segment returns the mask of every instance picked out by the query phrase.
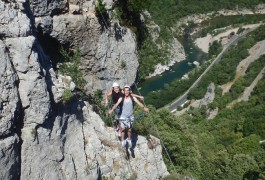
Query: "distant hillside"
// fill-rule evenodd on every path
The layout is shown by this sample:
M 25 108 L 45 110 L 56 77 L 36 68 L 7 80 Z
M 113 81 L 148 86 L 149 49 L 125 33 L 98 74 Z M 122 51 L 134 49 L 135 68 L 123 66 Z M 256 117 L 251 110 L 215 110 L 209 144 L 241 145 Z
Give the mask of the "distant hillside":
M 214 101 L 207 105 L 200 106 L 199 108 L 190 108 L 181 116 L 176 117 L 167 110 L 162 110 L 158 112 L 153 108 L 151 113 L 140 122 L 136 122 L 136 131 L 142 134 L 154 134 L 161 137 L 173 163 L 171 163 L 165 152 L 164 157 L 171 172 L 173 172 L 173 165 L 178 173 L 176 177 L 180 178 L 186 176 L 196 179 L 265 179 L 265 111 L 265 79 L 264 74 L 265 60 L 265 56 L 260 57 L 248 66 L 243 76 L 236 79 L 229 92 L 222 94 L 221 85 L 231 81 L 236 78 L 236 68 L 242 60 L 249 56 L 248 49 L 252 48 L 258 42 L 265 39 L 265 26 L 262 26 L 251 33 L 225 54 L 223 61 L 215 66 L 204 79 L 198 88 L 190 95 L 192 99 L 199 99 L 204 95 L 210 82 L 214 82 L 216 87 L 214 92 L 215 96 Z M 229 107 L 227 105 L 242 95 L 245 90 L 254 80 L 257 81 L 247 101 L 243 101 L 236 103 Z M 210 113 L 215 110 L 218 110 L 218 115 L 208 120 Z M 257 51 L 257 46 L 254 47 Z
M 171 43 L 173 38 L 177 38 L 179 34 L 179 29 L 174 29 L 174 26 L 179 22 L 180 18 L 191 15 L 201 14 L 205 14 L 209 12 L 216 11 L 224 9 L 229 10 L 237 10 L 245 8 L 252 10 L 259 4 L 265 3 L 265 0 L 257 0 L 253 1 L 245 0 L 241 1 L 237 0 L 225 0 L 221 1 L 205 0 L 200 1 L 198 6 L 198 1 L 194 0 L 185 1 L 183 0 L 178 0 L 174 1 L 170 0 L 163 0 L 161 1 L 151 1 L 150 6 L 146 9 L 150 14 L 151 18 L 145 16 L 147 24 L 153 21 L 159 28 L 159 36 L 153 43 L 152 35 L 145 37 L 145 41 L 141 42 L 140 53 L 140 64 L 139 77 L 143 79 L 150 73 L 154 71 L 154 66 L 159 63 L 166 64 L 170 61 L 169 52 L 171 47 Z

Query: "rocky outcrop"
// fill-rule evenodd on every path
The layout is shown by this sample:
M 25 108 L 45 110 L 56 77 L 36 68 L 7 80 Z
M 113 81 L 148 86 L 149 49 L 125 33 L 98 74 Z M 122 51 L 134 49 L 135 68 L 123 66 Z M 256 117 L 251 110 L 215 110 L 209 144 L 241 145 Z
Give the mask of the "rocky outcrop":
M 19 139 L 17 135 L 13 135 L 3 139 L 0 139 L 0 168 L 1 166 L 0 173 L 0 179 L 6 180 L 13 179 L 19 179 L 19 153 L 20 155 L 19 148 Z
M 18 79 L 8 56 L 7 50 L 3 42 L 3 41 L 0 40 L 0 52 L 1 56 L 0 61 L 1 64 L 0 69 L 0 86 L 1 90 L 0 101 L 0 120 L 1 118 L 0 125 L 0 137 L 3 136 L 7 136 L 12 133 L 12 128 L 14 125 L 15 121 L 17 117 L 17 111 L 19 111 L 19 101 L 18 92 L 16 86 Z
M 151 77 L 159 75 L 166 71 L 170 69 L 170 67 L 174 65 L 175 63 L 180 62 L 186 59 L 184 48 L 180 42 L 175 38 L 173 38 L 171 44 L 168 49 L 169 53 L 168 56 L 169 60 L 170 61 L 164 64 L 158 63 L 154 68 L 154 72 L 150 73 L 146 78 L 151 78 Z M 159 38 L 160 34 L 160 28 L 152 19 L 151 14 L 147 11 L 143 11 L 141 15 L 141 20 L 145 23 L 149 33 L 150 33 L 153 43 L 155 43 L 157 45 L 158 49 L 161 49 L 161 45 L 156 43 L 156 40 Z
M 51 65 L 52 58 L 46 55 L 34 30 L 34 21 L 30 20 L 31 15 L 25 1 L 14 2 L 0 1 L 0 12 L 1 20 L 8 19 L 2 23 L 5 29 L 0 28 L 0 87 L 1 91 L 0 100 L 0 179 L 82 179 L 94 179 L 107 178 L 120 179 L 133 177 L 137 179 L 160 179 L 168 174 L 167 170 L 161 155 L 162 151 L 159 140 L 153 137 L 151 141 L 156 143 L 150 150 L 148 146 L 148 141 L 142 136 L 134 135 L 134 151 L 130 151 L 130 160 L 125 160 L 124 151 L 116 137 L 113 128 L 106 127 L 101 119 L 87 102 L 80 101 L 74 96 L 71 101 L 62 103 L 62 95 L 65 89 L 73 89 L 74 85 L 70 77 L 57 75 Z M 125 61 L 119 70 L 125 72 L 130 68 L 132 75 L 138 64 L 127 61 L 131 58 L 138 58 L 133 53 L 136 49 L 133 36 L 129 30 L 121 29 L 121 36 L 110 37 L 106 32 L 99 34 L 97 41 L 103 44 L 97 46 L 94 59 L 104 64 L 103 69 L 97 63 L 90 69 L 96 73 L 95 77 L 101 78 L 102 82 L 114 73 L 123 78 L 124 74 L 115 72 L 115 68 L 109 66 L 116 62 L 121 63 L 121 58 Z M 56 38 L 54 27 L 49 25 L 49 21 L 54 23 L 54 16 L 50 19 L 46 14 L 52 15 L 52 8 L 59 8 L 61 13 L 65 12 L 64 5 L 57 6 L 54 1 L 49 1 L 47 8 L 39 9 L 35 7 L 34 12 L 39 15 L 38 19 L 46 29 L 45 31 Z M 58 35 L 58 41 L 73 37 L 65 31 L 66 38 Z M 95 67 L 104 72 L 104 76 L 99 76 Z M 104 43 L 109 37 L 111 42 L 106 45 Z M 75 27 L 81 25 L 77 19 Z M 67 17 L 64 13 L 60 18 Z M 31 7 L 36 6 L 32 1 Z M 134 81 L 132 77 L 127 81 Z M 132 42 L 130 46 L 125 43 Z
M 161 74 L 166 71 L 170 69 L 170 67 L 174 65 L 175 63 L 180 62 L 186 59 L 186 57 L 185 53 L 184 48 L 180 42 L 175 38 L 173 38 L 171 46 L 170 47 L 169 58 L 170 62 L 164 65 L 163 65 L 160 63 L 155 66 L 155 68 L 154 72 L 148 75 L 147 78 L 149 78 Z
M 21 179 L 37 179 L 35 178 L 47 179 L 51 178 L 56 179 L 96 179 L 101 176 L 117 179 L 121 179 L 125 176 L 127 178 L 134 176 L 138 179 L 158 179 L 168 174 L 164 163 L 161 156 L 161 147 L 159 141 L 157 146 L 153 149 L 149 149 L 147 140 L 143 137 L 139 136 L 134 138 L 135 148 L 130 160 L 126 160 L 124 152 L 121 147 L 121 145 L 115 136 L 114 129 L 106 127 L 98 115 L 91 110 L 91 106 L 85 102 L 80 101 L 68 106 L 62 107 L 55 116 L 51 118 L 43 125 L 37 128 L 34 132 L 30 129 L 24 129 L 22 138 L 25 139 L 22 150 L 22 170 Z
M 117 26 L 109 32 L 104 33 L 100 36 L 99 43 L 102 45 L 98 47 L 96 57 L 100 65 L 98 71 L 97 75 L 100 80 L 89 86 L 101 87 L 103 89 L 106 87 L 111 87 L 113 81 L 118 81 L 122 87 L 124 84 L 132 84 L 135 80 L 136 75 L 139 64 L 138 61 L 138 57 L 136 53 L 137 49 L 136 41 L 134 36 L 129 28 L 124 28 Z M 91 83 L 94 82 L 90 79 L 94 76 L 90 76 L 85 79 L 89 79 Z
M 68 9 L 68 4 L 67 0 L 48 0 L 50 1 L 42 0 L 29 0 L 30 7 L 32 11 L 35 16 L 45 16 L 50 15 L 50 16 L 58 14 L 66 13 Z
M 39 4 L 31 4 L 35 18 L 38 33 L 45 37 L 49 37 L 52 41 L 46 43 L 53 45 L 57 42 L 67 48 L 80 50 L 82 56 L 81 69 L 87 82 L 86 87 L 87 91 L 91 92 L 97 89 L 101 89 L 105 90 L 110 88 L 113 81 L 118 81 L 121 85 L 132 84 L 135 80 L 138 67 L 137 45 L 134 35 L 131 30 L 125 27 L 121 27 L 118 22 L 110 22 L 110 27 L 107 23 L 107 20 L 101 16 L 96 18 L 95 13 L 95 1 L 88 1 L 84 2 L 78 1 L 69 1 L 68 9 L 62 5 L 64 1 L 61 1 L 60 7 L 58 10 L 60 13 L 55 14 L 51 11 L 57 11 L 57 9 L 53 2 L 45 1 L 49 8 L 38 8 Z M 107 9 L 111 9 L 113 5 L 113 1 L 109 0 L 104 1 Z M 38 13 L 35 9 L 42 9 L 42 13 Z M 126 64 L 121 67 L 121 64 Z

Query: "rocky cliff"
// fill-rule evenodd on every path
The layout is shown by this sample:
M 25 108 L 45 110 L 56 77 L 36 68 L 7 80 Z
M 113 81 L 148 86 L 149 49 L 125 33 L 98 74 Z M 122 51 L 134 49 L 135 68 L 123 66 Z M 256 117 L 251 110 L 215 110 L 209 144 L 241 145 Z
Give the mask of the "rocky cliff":
M 97 18 L 95 14 L 95 8 L 96 0 L 90 0 L 85 1 L 77 0 L 72 0 L 68 1 L 64 0 L 56 1 L 34 1 L 30 0 L 30 5 L 34 18 L 38 36 L 40 37 L 40 43 L 44 45 L 44 48 L 50 57 L 56 58 L 56 49 L 58 51 L 61 45 L 65 48 L 72 49 L 79 49 L 82 56 L 81 68 L 87 82 L 86 87 L 88 92 L 90 92 L 96 89 L 104 89 L 111 87 L 112 81 L 118 81 L 121 85 L 132 84 L 135 80 L 139 63 L 138 62 L 137 48 L 135 36 L 129 28 L 121 27 L 115 19 L 109 21 L 101 14 Z M 113 1 L 107 0 L 105 2 L 107 10 L 111 10 L 113 5 Z M 122 62 L 125 62 L 123 66 L 121 66 Z
M 128 28 L 118 27 L 122 33 L 117 40 L 112 28 L 101 31 L 101 27 L 93 12 L 94 1 L 79 2 L 75 1 L 32 1 L 20 0 L 18 1 L 0 1 L 0 87 L 1 91 L 0 98 L 0 179 L 99 179 L 105 177 L 111 179 L 133 178 L 142 179 L 158 179 L 168 174 L 167 170 L 162 158 L 160 142 L 154 136 L 152 142 L 156 140 L 156 146 L 151 149 L 148 148 L 148 141 L 143 137 L 134 135 L 134 152 L 130 152 L 130 160 L 125 160 L 124 151 L 115 136 L 113 128 L 106 127 L 98 115 L 94 112 L 88 103 L 74 98 L 70 103 L 64 104 L 61 100 L 62 93 L 67 86 L 72 86 L 71 83 L 64 83 L 65 77 L 58 76 L 53 68 L 53 64 L 56 60 L 56 54 L 54 50 L 58 50 L 57 44 L 67 45 L 71 48 L 78 47 L 82 54 L 82 65 L 88 81 L 87 87 L 99 88 L 103 86 L 107 80 L 118 79 L 121 83 L 125 83 L 121 67 L 111 67 L 122 59 L 129 63 L 125 65 L 130 67 L 131 79 L 125 80 L 132 82 L 138 65 L 134 37 Z M 52 47 L 53 51 L 48 48 Z

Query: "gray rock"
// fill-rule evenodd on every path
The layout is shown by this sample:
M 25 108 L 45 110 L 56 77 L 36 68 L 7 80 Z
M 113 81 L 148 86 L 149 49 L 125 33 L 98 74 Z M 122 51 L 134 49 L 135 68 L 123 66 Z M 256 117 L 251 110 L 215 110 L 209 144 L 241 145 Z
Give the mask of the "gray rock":
M 87 142 L 86 150 L 91 158 L 95 157 L 99 163 L 100 169 L 103 169 L 104 174 L 102 173 L 103 176 L 111 178 L 120 179 L 125 176 L 128 178 L 134 176 L 138 177 L 135 179 L 160 179 L 168 174 L 167 170 L 162 158 L 161 154 L 162 150 L 159 139 L 152 137 L 152 138 L 155 145 L 152 150 L 148 148 L 148 142 L 146 138 L 141 136 L 134 136 L 133 143 L 135 143 L 135 147 L 133 152 L 129 150 L 130 156 L 130 162 L 124 158 L 125 154 L 121 147 L 120 143 L 115 136 L 114 129 L 105 127 L 103 122 L 99 121 L 100 117 L 97 114 L 90 110 L 90 106 L 86 102 L 86 106 L 83 107 L 83 114 L 85 119 L 84 124 L 84 135 Z M 109 174 L 110 169 L 106 167 L 112 168 L 112 170 Z
M 103 4 L 105 4 L 105 8 L 108 10 L 111 10 L 112 9 L 114 4 L 117 0 L 103 0 Z
M 4 139 L 0 139 L 0 179 L 6 180 L 11 179 L 19 179 L 19 172 L 20 174 L 19 167 L 19 139 L 17 135 L 13 135 L 15 136 L 11 136 Z
M 1 54 L 0 62 L 1 66 L 0 67 L 0 91 L 1 89 L 0 98 L 0 137 L 5 136 L 11 133 L 12 126 L 13 126 L 17 117 L 15 115 L 17 110 L 18 111 L 19 111 L 19 107 L 18 102 L 19 104 L 18 92 L 16 84 L 18 79 L 13 68 L 9 58 L 7 50 L 3 42 L 3 41 L 0 40 L 0 56 Z
M 21 179 L 35 179 L 37 178 L 46 179 L 50 178 L 55 179 L 97 179 L 99 176 L 99 168 L 102 176 L 109 177 L 114 177 L 119 179 L 125 176 L 128 178 L 133 175 L 137 175 L 137 179 L 159 179 L 169 174 L 168 173 L 161 155 L 162 150 L 160 145 L 160 141 L 154 137 L 152 137 L 156 143 L 152 150 L 148 148 L 146 138 L 138 136 L 134 150 L 135 157 L 128 161 L 125 158 L 121 146 L 114 133 L 114 129 L 106 127 L 97 114 L 92 111 L 89 104 L 80 101 L 80 102 L 61 109 L 54 117 L 56 119 L 51 119 L 49 123 L 37 129 L 34 134 L 30 125 L 23 128 L 22 136 L 23 140 L 22 151 L 22 170 Z
M 101 176 L 117 179 L 128 178 L 136 174 L 138 179 L 160 179 L 168 173 L 162 158 L 159 140 L 153 140 L 158 144 L 149 150 L 147 140 L 140 136 L 136 139 L 135 156 L 130 162 L 125 159 L 120 143 L 115 136 L 114 129 L 105 126 L 100 117 L 93 111 L 91 106 L 86 102 L 74 100 L 65 104 L 59 103 L 64 88 L 74 88 L 70 78 L 56 75 L 50 63 L 50 59 L 45 54 L 42 48 L 31 32 L 30 22 L 22 9 L 24 1 L 22 0 L 17 3 L 0 2 L 0 15 L 18 20 L 14 22 L 10 21 L 0 27 L 1 36 L 0 45 L 0 54 L 1 58 L 0 77 L 1 98 L 0 109 L 1 116 L 0 125 L 0 179 L 90 179 L 97 179 Z M 71 43 L 70 48 L 79 47 L 83 56 L 82 67 L 88 80 L 92 77 L 93 88 L 103 88 L 107 81 L 110 89 L 111 80 L 117 80 L 122 84 L 134 82 L 138 61 L 134 34 L 128 29 L 117 26 L 111 30 L 101 31 L 99 23 L 90 10 L 86 14 L 78 15 L 71 14 L 55 16 L 51 19 L 45 15 L 57 12 L 65 12 L 62 4 L 66 1 L 50 1 L 36 2 L 30 1 L 35 16 L 43 16 L 36 18 L 36 22 L 39 27 L 62 43 Z M 22 133 L 18 133 L 23 142 L 21 146 L 18 135 L 13 135 L 15 130 Z M 70 1 L 74 4 L 82 8 L 79 2 Z M 21 126 L 14 120 L 18 118 L 18 112 Z M 46 2 L 48 6 L 37 7 Z M 94 4 L 91 2 L 87 2 L 87 6 Z M 11 25 L 16 29 L 11 32 Z M 29 13 L 29 8 L 24 11 Z M 150 170 L 154 172 L 150 176 Z
M 23 6 L 19 4 L 22 4 L 20 3 L 12 3 L 14 2 L 7 3 L 3 1 L 0 1 L 0 25 L 1 23 L 0 30 L 0 39 L 8 37 L 17 37 L 26 36 L 32 33 L 31 32 L 30 20 L 25 13 L 24 13 L 18 8 L 23 8 Z
M 11 61 L 18 76 L 19 80 L 19 86 L 18 90 L 22 105 L 25 110 L 25 116 L 28 117 L 24 119 L 24 123 L 33 123 L 42 124 L 47 117 L 50 110 L 50 99 L 45 79 L 45 74 L 44 69 L 41 68 L 39 61 L 38 54 L 34 48 L 35 39 L 32 35 L 28 37 L 12 38 L 6 39 L 6 44 L 10 53 L 9 54 Z
M 110 88 L 113 81 L 119 81 L 122 85 L 131 84 L 135 81 L 137 69 L 139 64 L 138 61 L 136 42 L 134 35 L 128 28 L 121 27 L 117 24 L 111 28 L 101 32 L 101 27 L 96 17 L 90 13 L 81 15 L 74 15 L 70 14 L 57 16 L 53 16 L 53 30 L 50 35 L 61 43 L 64 44 L 70 44 L 70 47 L 77 47 L 80 49 L 82 56 L 81 68 L 87 82 L 86 88 L 90 92 L 97 89 L 101 89 L 105 90 Z M 122 69 L 122 64 L 125 66 Z
M 76 108 L 82 104 L 72 104 L 74 105 L 63 108 L 50 119 L 48 119 L 44 125 L 37 128 L 37 130 L 32 133 L 32 127 L 28 125 L 22 129 L 22 137 L 24 141 L 22 147 L 22 154 L 21 179 L 39 179 L 37 178 L 46 179 L 97 179 L 98 175 L 98 167 L 97 162 L 93 159 L 89 160 L 85 152 L 85 147 L 82 120 L 83 122 L 82 112 L 78 111 Z
M 111 88 L 113 81 L 117 81 L 122 86 L 126 85 L 124 84 L 132 85 L 135 80 L 137 71 L 139 65 L 138 61 L 137 48 L 135 37 L 131 31 L 127 28 L 119 27 L 120 28 L 119 32 L 114 32 L 120 34 L 116 35 L 111 32 L 106 32 L 101 35 L 98 43 L 98 47 L 96 57 L 97 61 L 97 65 L 100 71 L 97 74 L 98 81 L 92 81 L 91 77 L 86 77 L 88 82 L 93 82 L 87 86 L 94 89 L 98 88 L 106 90 Z
M 218 114 L 219 110 L 220 109 L 216 108 L 212 110 L 209 110 L 208 108 L 207 113 L 207 120 L 209 120 L 214 119 Z
M 42 32 L 38 32 L 44 34 L 50 34 L 52 32 L 53 26 L 52 28 L 53 20 L 51 16 L 46 16 L 42 17 L 36 17 L 35 20 L 35 26 L 36 26 L 38 31 L 40 31 L 40 28 Z
M 66 13 L 68 9 L 68 4 L 67 0 L 29 0 L 31 10 L 32 10 L 33 15 L 37 17 L 42 16 L 44 16 L 51 15 L 51 16 L 59 14 Z

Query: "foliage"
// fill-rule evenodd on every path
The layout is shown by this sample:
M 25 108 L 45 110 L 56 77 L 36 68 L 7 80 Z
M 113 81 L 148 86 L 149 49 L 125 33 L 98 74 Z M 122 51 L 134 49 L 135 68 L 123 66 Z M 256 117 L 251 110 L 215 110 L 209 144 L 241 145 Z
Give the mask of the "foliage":
M 32 128 L 31 131 L 31 135 L 34 136 L 35 136 L 37 132 L 36 128 Z
M 122 59 L 120 66 L 121 69 L 124 69 L 126 66 L 126 62 L 123 60 Z
M 139 51 L 140 57 L 140 61 L 139 78 L 143 80 L 147 76 L 154 71 L 155 65 L 159 63 L 166 64 L 169 60 L 169 52 L 170 46 L 172 39 L 177 37 L 179 33 L 179 29 L 174 29 L 174 25 L 178 22 L 180 18 L 193 14 L 204 14 L 211 11 L 216 11 L 222 9 L 252 8 L 253 8 L 258 4 L 263 3 L 263 0 L 256 0 L 252 2 L 245 0 L 241 1 L 235 0 L 232 1 L 228 0 L 217 1 L 205 0 L 200 1 L 200 7 L 197 0 L 188 0 L 190 1 L 178 0 L 175 1 L 171 0 L 164 0 L 162 1 L 152 1 L 148 3 L 145 7 L 150 13 L 152 18 L 146 17 L 145 18 L 146 23 L 153 21 L 160 27 L 159 32 L 159 36 L 155 41 L 152 37 L 146 36 L 147 38 L 141 40 Z M 264 20 L 264 15 L 255 15 L 245 16 L 240 15 L 236 16 L 231 16 L 230 18 L 218 17 L 213 20 L 209 20 L 204 22 L 204 26 L 208 28 L 204 28 L 202 32 L 206 35 L 208 32 L 212 31 L 217 28 L 224 27 L 235 24 L 256 23 Z
M 209 50 L 208 54 L 209 58 L 212 58 L 217 55 L 222 51 L 222 45 L 220 41 L 218 42 L 216 39 L 215 42 L 214 40 L 210 46 L 209 45 Z
M 204 64 L 199 68 L 197 68 L 192 71 L 188 74 L 189 78 L 190 79 L 181 80 L 177 79 L 173 81 L 169 84 L 164 86 L 164 88 L 158 91 L 148 93 L 145 99 L 146 103 L 149 104 L 150 104 L 157 108 L 160 108 L 171 102 L 172 100 L 181 95 L 192 85 L 192 83 L 196 81 L 196 80 L 203 72 L 207 67 L 209 62 L 208 62 Z
M 219 108 L 219 113 L 212 121 L 205 121 L 206 111 L 206 106 L 199 109 L 191 109 L 182 116 L 176 118 L 167 110 L 155 111 L 155 108 L 151 107 L 149 114 L 140 120 L 135 122 L 135 131 L 140 134 L 145 135 L 151 134 L 160 138 L 165 146 L 173 163 L 172 165 L 163 148 L 163 156 L 169 170 L 172 172 L 174 164 L 176 171 L 183 175 L 194 177 L 194 179 L 263 179 L 265 176 L 264 172 L 265 168 L 265 147 L 258 142 L 265 139 L 265 78 L 263 77 L 258 83 L 251 95 L 249 101 L 237 103 L 230 109 L 226 108 L 226 105 L 241 94 L 245 87 L 250 85 L 260 71 L 265 66 L 264 56 L 262 56 L 248 67 L 245 75 L 235 81 L 229 93 L 222 95 L 222 91 L 217 85 L 215 91 L 215 100 L 210 106 L 211 109 Z M 265 38 L 264 26 L 262 26 L 232 48 L 223 56 L 223 60 L 218 64 L 214 65 L 212 69 L 205 76 L 193 94 L 199 96 L 205 93 L 197 91 L 205 91 L 210 82 L 221 85 L 234 79 L 236 67 L 241 60 L 248 56 L 248 49 L 253 46 L 256 42 Z M 165 96 L 154 96 L 160 104 L 168 94 L 162 94 Z M 169 90 L 172 86 L 166 84 L 165 89 Z
M 265 25 L 261 26 L 253 32 L 249 34 L 246 38 L 238 42 L 238 44 L 227 51 L 223 56 L 222 60 L 219 64 L 215 64 L 209 71 L 202 79 L 199 84 L 200 85 L 189 92 L 188 97 L 190 99 L 201 99 L 206 92 L 208 85 L 212 82 L 218 85 L 221 85 L 233 80 L 235 76 L 236 67 L 241 60 L 245 58 L 249 55 L 248 50 L 257 42 L 265 38 L 265 33 L 262 31 L 265 31 Z M 247 85 L 251 85 L 250 84 L 256 76 L 259 71 L 256 66 L 262 67 L 262 63 L 265 60 L 260 60 L 256 62 L 259 64 L 254 67 L 250 66 L 249 69 L 255 68 L 249 72 L 249 76 L 244 77 L 237 80 L 232 87 L 230 93 L 223 97 L 219 99 L 224 103 L 219 102 L 219 108 L 223 108 L 226 104 L 239 96 Z M 217 99 L 216 101 L 218 101 L 218 97 Z
M 103 14 L 107 12 L 105 5 L 106 4 L 103 4 L 102 0 L 97 0 L 96 7 L 95 6 L 96 15 L 99 16 L 100 16 L 101 12 Z
M 93 111 L 97 112 L 100 116 L 101 118 L 107 126 L 112 126 L 112 122 L 113 118 L 112 117 L 107 115 L 107 110 L 109 110 L 105 106 L 103 102 L 103 95 L 102 90 L 98 89 L 93 93 L 93 94 L 90 99 L 90 104 L 92 104 Z
M 63 49 L 61 49 L 60 53 L 62 54 L 64 61 L 64 62 L 60 64 L 59 69 L 60 72 L 64 75 L 72 76 L 71 77 L 72 79 L 78 89 L 81 90 L 83 89 L 85 84 L 85 80 L 83 79 L 83 75 L 79 68 L 80 64 L 81 55 L 79 50 L 74 51 L 72 55 L 65 50 Z
M 258 23 L 262 21 L 264 21 L 265 15 L 262 15 L 256 14 L 254 15 L 242 15 L 224 16 L 226 17 L 222 16 L 216 17 L 209 20 L 204 21 L 201 23 L 205 28 L 200 32 L 200 36 L 203 37 L 204 37 L 209 33 L 213 35 L 215 35 L 219 32 L 215 29 L 227 27 L 232 25 L 232 26 L 236 27 L 237 26 L 241 26 L 245 24 L 251 24 Z M 241 33 L 244 29 L 242 27 L 238 30 L 237 34 Z
M 140 17 L 140 13 L 150 5 L 151 0 L 117 0 L 114 8 L 115 10 L 115 15 L 119 20 L 120 24 L 128 27 L 136 34 L 138 43 L 139 45 L 139 47 L 144 40 L 145 40 L 146 34 L 146 28 Z
M 165 146 L 169 154 L 178 173 L 182 175 L 193 177 L 193 179 L 261 179 L 264 177 L 265 160 L 265 148 L 258 142 L 265 139 L 265 111 L 265 77 L 258 83 L 249 101 L 236 104 L 233 108 L 229 109 L 223 108 L 219 113 L 217 117 L 210 121 L 206 121 L 204 117 L 205 110 L 201 109 L 192 109 L 182 116 L 176 118 L 167 110 L 156 111 L 151 107 L 148 115 L 135 122 L 135 131 L 140 134 L 146 135 L 151 134 L 160 138 Z M 173 168 L 163 148 L 163 156 L 169 170 L 173 173 Z M 164 179 L 169 179 L 174 178 L 170 176 Z M 218 101 L 216 106 L 219 106 Z
M 107 11 L 105 5 L 102 0 L 97 0 L 96 6 L 95 9 L 95 13 L 98 18 L 100 23 L 104 26 L 109 26 L 110 24 L 109 16 Z
M 71 101 L 73 97 L 73 94 L 71 90 L 69 89 L 65 89 L 63 93 L 62 98 L 64 103 L 67 103 Z
M 245 29 L 246 28 L 239 27 L 238 32 L 237 30 L 236 34 L 241 34 Z

